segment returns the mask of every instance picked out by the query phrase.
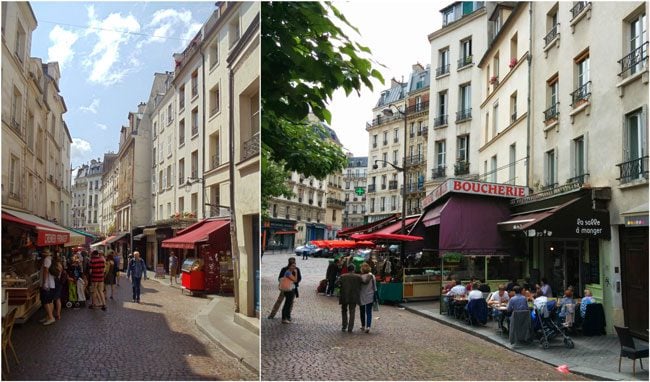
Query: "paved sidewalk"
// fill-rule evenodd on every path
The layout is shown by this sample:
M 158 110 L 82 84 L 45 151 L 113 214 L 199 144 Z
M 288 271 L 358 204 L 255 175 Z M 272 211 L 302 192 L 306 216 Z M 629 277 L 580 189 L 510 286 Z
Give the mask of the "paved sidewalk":
M 492 321 L 488 321 L 487 325 L 482 327 L 472 327 L 457 319 L 439 313 L 439 301 L 422 301 L 398 304 L 407 310 L 474 335 L 511 350 L 554 366 L 567 365 L 570 371 L 593 379 L 616 380 L 648 380 L 649 376 L 647 362 L 643 370 L 637 365 L 635 377 L 632 373 L 632 360 L 626 358 L 622 360 L 620 374 L 618 370 L 618 366 L 620 346 L 617 336 L 596 336 L 592 337 L 578 336 L 572 337 L 575 345 L 574 349 L 568 349 L 564 346 L 561 337 L 550 340 L 550 349 L 544 350 L 537 340 L 530 345 L 521 345 L 511 346 L 507 334 L 501 334 L 496 331 L 496 324 Z
M 212 300 L 204 309 L 197 314 L 195 322 L 197 328 L 229 354 L 238 360 L 253 372 L 259 373 L 259 349 L 260 345 L 259 328 L 259 319 L 247 317 L 234 312 L 234 298 L 215 295 L 205 295 Z M 150 278 L 171 288 L 182 289 L 179 284 L 169 285 L 169 277 L 162 278 Z

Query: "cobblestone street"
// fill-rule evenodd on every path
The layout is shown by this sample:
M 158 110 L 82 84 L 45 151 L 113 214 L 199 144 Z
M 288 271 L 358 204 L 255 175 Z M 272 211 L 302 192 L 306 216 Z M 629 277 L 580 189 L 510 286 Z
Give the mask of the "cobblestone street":
M 209 303 L 209 299 L 182 295 L 179 289 L 169 287 L 153 280 L 143 281 L 142 304 L 131 303 L 131 285 L 123 276 L 119 287 L 115 287 L 114 300 L 108 300 L 107 311 L 86 308 L 76 309 L 63 308 L 61 320 L 50 326 L 43 326 L 37 322 L 43 315 L 42 311 L 36 312 L 27 323 L 14 326 L 13 342 L 20 361 L 17 366 L 10 357 L 11 373 L 2 375 L 2 380 L 216 380 L 259 379 L 256 375 L 228 355 L 196 328 L 194 321 L 197 313 Z
M 341 320 L 338 299 L 316 294 L 316 287 L 325 274 L 328 259 L 296 259 L 303 277 L 300 287 L 300 297 L 296 299 L 292 315 L 293 324 L 282 324 L 280 311 L 273 320 L 266 318 L 278 294 L 277 276 L 281 267 L 287 264 L 288 254 L 272 254 L 266 253 L 262 260 L 262 330 L 261 367 L 263 380 L 323 380 L 327 379 L 346 380 L 584 380 L 581 376 L 561 374 L 551 366 L 510 351 L 463 332 L 456 330 L 396 307 L 382 305 L 379 312 L 373 312 L 372 332 L 368 334 L 360 332 L 358 312 L 355 321 L 355 331 L 351 334 L 340 330 Z

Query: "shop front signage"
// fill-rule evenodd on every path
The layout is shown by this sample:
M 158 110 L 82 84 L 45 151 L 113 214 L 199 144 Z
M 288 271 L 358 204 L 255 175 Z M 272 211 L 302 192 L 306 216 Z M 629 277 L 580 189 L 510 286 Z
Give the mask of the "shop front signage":
M 575 233 L 581 236 L 591 236 L 598 237 L 602 236 L 604 227 L 601 221 L 597 218 L 582 218 L 578 217 L 576 220 Z
M 648 215 L 644 215 L 646 216 L 625 216 L 625 226 L 628 227 L 647 227 L 649 226 L 648 221 Z
M 527 187 L 507 184 L 490 183 L 475 181 L 456 179 L 448 179 L 423 199 L 421 203 L 421 208 L 425 208 L 438 199 L 450 192 L 489 196 L 512 198 L 520 198 L 525 197 L 528 193 Z
M 55 245 L 67 243 L 69 240 L 70 235 L 67 233 L 59 233 L 43 231 L 39 231 L 39 233 L 37 241 L 38 245 L 44 246 L 49 245 Z

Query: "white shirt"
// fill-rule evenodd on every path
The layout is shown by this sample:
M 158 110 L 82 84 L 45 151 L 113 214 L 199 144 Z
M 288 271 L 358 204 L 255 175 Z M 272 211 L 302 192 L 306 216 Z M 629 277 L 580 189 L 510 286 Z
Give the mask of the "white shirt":
M 447 294 L 447 296 L 462 296 L 466 294 L 466 290 L 465 286 L 461 285 L 455 285 Z
M 503 296 L 499 296 L 499 295 L 498 291 L 492 294 L 490 301 L 498 302 L 500 303 L 509 301 L 509 296 L 507 292 L 504 292 Z
M 53 277 L 50 273 L 49 275 L 49 267 L 52 266 L 52 256 L 46 256 L 43 261 L 43 267 L 46 268 L 45 272 L 47 272 L 47 276 L 42 275 L 42 279 L 43 277 L 47 277 L 46 280 L 41 280 L 41 284 L 43 288 L 50 289 L 54 289 L 55 287 L 54 275 Z
M 536 298 L 535 298 L 533 303 L 537 309 L 542 310 L 542 311 L 546 309 L 546 305 L 548 301 L 548 298 L 545 296 L 541 296 Z
M 477 290 L 473 290 L 469 292 L 468 296 L 468 300 L 477 299 L 483 298 L 483 294 L 481 291 Z

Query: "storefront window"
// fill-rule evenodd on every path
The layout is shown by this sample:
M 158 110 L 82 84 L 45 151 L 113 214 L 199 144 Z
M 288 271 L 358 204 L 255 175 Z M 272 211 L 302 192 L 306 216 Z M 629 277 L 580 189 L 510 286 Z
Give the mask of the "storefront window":
M 598 240 L 594 239 L 589 241 L 589 264 L 584 264 L 585 268 L 585 284 L 600 284 L 600 274 L 599 253 Z

